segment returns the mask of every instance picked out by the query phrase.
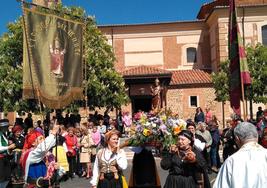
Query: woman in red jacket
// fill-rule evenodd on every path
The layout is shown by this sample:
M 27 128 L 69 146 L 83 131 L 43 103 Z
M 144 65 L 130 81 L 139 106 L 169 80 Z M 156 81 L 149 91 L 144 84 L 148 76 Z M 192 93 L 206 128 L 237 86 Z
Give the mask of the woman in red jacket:
M 65 137 L 66 140 L 65 141 L 67 148 L 67 157 L 69 165 L 69 177 L 73 178 L 75 174 L 74 173 L 76 170 L 76 152 L 78 148 L 78 143 L 77 138 L 74 134 L 74 129 L 75 128 L 71 127 L 69 128 L 68 129 L 68 133 Z

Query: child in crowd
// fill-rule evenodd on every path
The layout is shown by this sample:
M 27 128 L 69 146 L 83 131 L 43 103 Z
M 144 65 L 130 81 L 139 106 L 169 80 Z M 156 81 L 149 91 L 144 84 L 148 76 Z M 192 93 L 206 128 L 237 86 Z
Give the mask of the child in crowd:
M 80 156 L 81 142 L 82 136 L 83 136 L 81 131 L 80 126 L 79 128 L 75 128 L 74 131 L 75 134 L 77 138 L 77 141 L 78 145 L 77 143 L 76 156 L 76 174 L 80 177 L 82 174 L 82 166 L 80 162 Z
M 54 147 L 53 150 L 53 155 L 57 157 L 57 162 L 59 166 L 63 168 L 66 174 L 69 172 L 69 164 L 68 164 L 66 152 L 67 152 L 67 147 L 65 141 L 66 140 L 65 137 L 62 136 L 62 129 L 60 128 L 59 132 L 57 136 L 57 147 Z M 64 178 L 67 179 L 67 177 Z M 59 126 L 61 127 L 63 126 Z
M 98 148 L 101 141 L 102 140 L 101 135 L 96 126 L 94 126 L 92 130 L 91 136 L 93 141 L 93 145 L 91 147 L 91 154 L 92 156 L 91 161 L 94 162 L 96 155 L 97 151 L 97 147 Z
M 123 123 L 126 137 L 130 137 L 131 128 L 132 122 L 132 118 L 129 112 L 125 112 L 122 118 Z

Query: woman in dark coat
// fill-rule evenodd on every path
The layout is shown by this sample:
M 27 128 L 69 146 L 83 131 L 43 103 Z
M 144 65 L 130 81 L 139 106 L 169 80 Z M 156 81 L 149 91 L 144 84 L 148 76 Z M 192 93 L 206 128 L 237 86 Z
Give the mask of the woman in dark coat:
M 194 120 L 196 124 L 199 122 L 205 122 L 205 116 L 202 109 L 200 108 L 202 107 L 198 107 L 197 106 L 195 115 Z
M 210 188 L 210 183 L 208 179 L 207 173 L 205 169 L 205 160 L 201 155 L 198 150 L 193 147 L 193 137 L 192 133 L 184 129 L 178 136 L 178 140 L 177 145 L 172 145 L 169 152 L 164 156 L 161 162 L 161 167 L 165 170 L 169 170 L 169 175 L 168 175 L 165 183 L 164 188 L 174 188 L 178 187 L 187 188 Z

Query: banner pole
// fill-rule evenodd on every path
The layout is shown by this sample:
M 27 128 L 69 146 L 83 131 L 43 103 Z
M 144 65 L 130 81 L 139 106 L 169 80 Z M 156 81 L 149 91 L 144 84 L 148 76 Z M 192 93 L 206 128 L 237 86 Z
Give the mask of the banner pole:
M 245 97 L 244 86 L 242 76 L 240 76 L 241 78 L 241 92 L 243 104 L 242 107 L 243 105 L 243 120 L 246 121 L 246 104 Z
M 88 97 L 87 93 L 88 95 L 87 91 L 88 93 L 87 88 L 88 90 L 87 81 L 87 64 L 85 59 L 84 48 L 85 48 L 83 44 L 82 46 L 83 50 L 82 48 L 83 56 L 82 54 L 83 59 L 84 71 L 84 78 L 85 90 L 84 94 L 85 92 L 85 101 L 86 117 L 87 121 L 89 117 L 88 115 L 89 111 L 88 106 Z M 86 27 L 87 23 L 85 20 L 85 25 L 83 27 L 83 40 L 85 40 Z M 85 43 L 86 42 L 82 43 L 85 44 Z
M 32 73 L 31 60 L 29 47 L 28 38 L 26 30 L 27 28 L 25 18 L 24 19 L 25 14 L 24 7 L 24 2 L 25 4 L 24 0 L 22 0 L 21 3 L 22 8 L 23 12 L 23 17 L 22 15 L 23 23 L 24 31 L 25 31 L 24 33 L 26 45 L 27 52 L 28 56 L 28 60 L 30 73 L 31 82 L 33 93 L 34 98 L 36 99 L 35 88 L 34 89 L 33 77 Z M 37 97 L 39 109 L 41 114 L 42 114 L 41 105 L 41 104 L 39 96 L 39 91 L 37 91 Z

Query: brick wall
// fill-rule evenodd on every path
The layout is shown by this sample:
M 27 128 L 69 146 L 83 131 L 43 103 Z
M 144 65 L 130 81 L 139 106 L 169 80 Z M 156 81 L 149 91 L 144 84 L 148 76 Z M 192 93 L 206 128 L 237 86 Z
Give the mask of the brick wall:
M 210 87 L 202 87 L 202 88 L 198 86 L 198 88 L 193 88 L 173 89 L 169 89 L 167 93 L 167 108 L 170 108 L 173 112 L 177 112 L 179 114 L 180 118 L 186 119 L 190 118 L 194 118 L 194 116 L 196 108 L 194 107 L 190 107 L 189 104 L 190 99 L 188 98 L 191 96 L 197 96 L 198 98 L 198 104 L 202 109 L 204 112 L 206 107 L 209 107 L 214 115 L 216 115 L 221 122 L 222 122 L 222 104 L 214 100 L 215 98 L 214 89 Z M 230 117 L 231 111 L 229 107 L 229 103 L 225 103 L 225 116 L 226 118 Z
M 124 70 L 125 66 L 124 61 L 125 63 L 124 48 L 124 41 L 120 39 L 116 39 L 115 41 L 114 39 L 114 51 L 116 59 L 115 63 L 114 66 L 115 64 L 115 69 L 119 71 L 120 71 Z
M 262 4 L 267 3 L 267 0 L 237 0 L 236 3 L 238 5 L 249 5 Z
M 181 61 L 182 53 L 181 44 L 177 44 L 177 40 L 176 42 L 177 37 L 175 36 L 172 36 L 168 37 L 164 37 L 163 40 L 163 49 L 164 67 L 166 69 L 172 69 L 177 68 L 180 64 L 181 66 Z
M 201 45 L 202 63 L 205 69 L 207 68 L 211 68 L 211 54 L 210 39 L 209 35 L 204 35 L 203 38 L 203 43 L 199 44 Z

